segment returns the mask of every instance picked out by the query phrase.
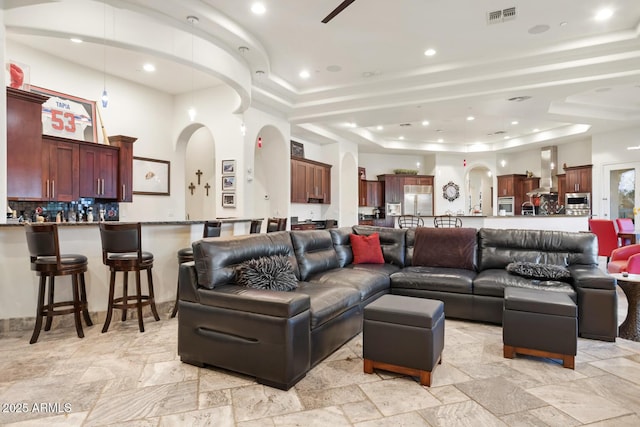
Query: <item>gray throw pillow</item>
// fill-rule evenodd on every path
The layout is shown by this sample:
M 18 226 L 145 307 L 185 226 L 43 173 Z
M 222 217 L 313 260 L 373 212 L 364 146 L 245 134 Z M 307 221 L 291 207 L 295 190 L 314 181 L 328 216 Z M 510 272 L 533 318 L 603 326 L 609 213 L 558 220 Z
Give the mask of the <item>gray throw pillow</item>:
M 289 291 L 297 288 L 298 282 L 289 259 L 283 255 L 274 255 L 276 256 L 263 257 L 255 259 L 250 259 L 239 264 L 236 270 L 236 281 L 239 285 L 257 289 L 266 289 L 284 291 Z
M 529 262 L 512 262 L 506 266 L 506 270 L 511 273 L 528 278 L 542 280 L 571 281 L 571 275 L 568 269 L 562 266 L 551 264 L 541 264 Z

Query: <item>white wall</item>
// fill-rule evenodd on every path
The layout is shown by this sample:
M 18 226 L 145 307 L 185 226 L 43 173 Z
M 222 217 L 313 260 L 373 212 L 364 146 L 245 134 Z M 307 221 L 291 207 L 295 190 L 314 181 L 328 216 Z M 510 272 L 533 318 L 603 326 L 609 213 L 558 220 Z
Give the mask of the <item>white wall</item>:
M 431 154 L 424 155 L 390 154 L 364 153 L 358 153 L 358 166 L 366 168 L 366 180 L 377 180 L 377 175 L 388 174 L 394 174 L 393 169 L 411 169 L 418 170 L 418 174 L 427 175 L 432 175 L 435 155 Z
M 185 205 L 187 217 L 192 220 L 205 220 L 215 218 L 217 205 L 215 202 L 217 194 L 221 192 L 220 188 L 216 186 L 216 169 L 217 160 L 215 157 L 215 142 L 208 128 L 201 126 L 192 136 L 189 140 L 186 148 L 185 165 L 185 176 L 184 181 L 185 187 Z M 188 188 L 192 182 L 195 187 L 192 194 Z M 199 182 L 196 173 L 198 171 L 202 172 Z M 208 183 L 209 186 L 208 193 L 205 187 Z
M 5 212 L 7 208 L 7 188 L 6 184 L 7 172 L 7 160 L 6 155 L 7 151 L 6 138 L 6 131 L 0 132 L 0 212 Z M 6 109 L 6 92 L 4 89 L 0 94 L 0 129 L 6 129 L 6 122 L 7 118 Z M 4 25 L 0 25 L 0 40 L 2 43 L 0 46 L 0 64 L 3 64 L 3 68 L 8 58 L 5 54 L 5 29 Z M 2 83 L 2 87 L 5 87 L 7 83 L 5 80 L 7 76 L 3 70 L 0 80 Z M 0 8 L 0 22 L 4 22 L 4 11 Z M 0 215 L 0 218 L 5 218 L 5 215 Z M 0 222 L 5 222 L 5 219 L 1 219 Z

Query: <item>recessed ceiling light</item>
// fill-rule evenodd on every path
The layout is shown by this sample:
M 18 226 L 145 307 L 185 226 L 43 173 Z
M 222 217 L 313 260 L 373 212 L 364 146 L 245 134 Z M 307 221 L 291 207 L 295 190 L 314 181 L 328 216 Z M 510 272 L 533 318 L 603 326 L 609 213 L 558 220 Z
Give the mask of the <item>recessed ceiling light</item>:
M 541 131 L 537 128 L 534 128 L 533 131 L 534 132 L 538 132 Z
M 354 122 L 349 122 L 348 124 L 347 122 L 347 127 L 354 128 L 358 127 L 356 126 L 358 125 Z
M 428 126 L 430 124 L 428 120 L 423 120 L 422 122 L 422 126 Z
M 266 8 L 264 4 L 260 2 L 256 2 L 252 4 L 251 9 L 252 12 L 257 15 L 261 15 L 265 13 L 266 12 Z
M 300 77 L 304 79 L 308 79 L 310 76 L 310 72 L 307 70 L 302 70 L 301 72 L 300 70 L 299 77 Z
M 510 136 L 504 136 L 503 139 L 506 140 L 510 139 Z
M 441 143 L 445 141 L 441 138 L 440 138 L 436 141 L 439 143 Z
M 78 44 L 83 42 L 83 40 L 79 38 L 71 38 L 70 41 L 74 43 L 78 43 Z
M 154 72 L 156 69 L 155 65 L 154 65 L 150 63 L 145 63 L 143 66 L 143 70 L 147 72 Z
M 404 139 L 404 136 L 401 135 L 397 138 L 401 141 Z
M 603 8 L 598 11 L 594 17 L 595 21 L 603 21 L 607 20 L 612 17 L 613 13 L 613 10 L 609 8 Z
M 385 128 L 381 125 L 379 125 L 375 128 L 378 130 L 382 130 Z
M 436 54 L 436 50 L 432 48 L 428 48 L 430 49 L 425 50 L 424 55 L 427 56 L 434 56 Z
M 539 24 L 541 25 L 536 25 L 530 28 L 528 31 L 529 34 L 540 34 L 545 32 L 549 30 L 550 28 L 550 26 L 545 24 Z
M 519 123 L 519 122 L 514 120 L 514 121 L 511 122 L 512 125 L 518 125 Z
M 469 116 L 465 119 L 468 121 L 472 121 L 475 120 L 475 117 L 473 116 Z

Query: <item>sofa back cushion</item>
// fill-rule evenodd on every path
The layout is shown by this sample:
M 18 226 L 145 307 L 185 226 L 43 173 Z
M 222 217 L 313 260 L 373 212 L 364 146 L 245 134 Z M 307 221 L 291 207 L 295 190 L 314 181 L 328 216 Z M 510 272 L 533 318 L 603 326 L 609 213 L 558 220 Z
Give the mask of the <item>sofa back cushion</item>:
M 227 284 L 235 284 L 237 266 L 247 260 L 278 255 L 287 256 L 297 277 L 299 278 L 299 271 L 291 240 L 287 231 L 264 234 L 252 234 L 239 236 L 207 238 L 192 243 L 199 286 L 210 289 Z
M 405 234 L 406 230 L 383 227 L 367 226 L 353 226 L 353 233 L 360 235 L 370 235 L 374 233 L 378 233 L 385 263 L 396 265 L 400 267 L 405 267 Z
M 333 228 L 329 230 L 339 263 L 339 267 L 345 267 L 353 262 L 353 254 L 349 236 L 353 233 L 352 227 L 341 227 L 339 228 Z
M 329 230 L 297 230 L 290 232 L 291 239 L 299 269 L 301 280 L 305 281 L 311 276 L 316 273 L 339 267 L 339 262 Z
M 504 269 L 509 263 L 518 261 L 567 266 L 578 264 L 585 265 L 597 265 L 597 243 L 596 236 L 591 233 L 570 232 L 543 230 L 525 230 L 480 228 L 478 235 L 479 250 L 478 254 L 480 271 L 490 269 Z
M 415 231 L 415 241 L 412 259 L 412 265 L 417 266 L 454 268 L 470 270 L 474 271 L 476 267 L 477 237 L 477 230 L 474 228 L 436 228 L 418 227 Z

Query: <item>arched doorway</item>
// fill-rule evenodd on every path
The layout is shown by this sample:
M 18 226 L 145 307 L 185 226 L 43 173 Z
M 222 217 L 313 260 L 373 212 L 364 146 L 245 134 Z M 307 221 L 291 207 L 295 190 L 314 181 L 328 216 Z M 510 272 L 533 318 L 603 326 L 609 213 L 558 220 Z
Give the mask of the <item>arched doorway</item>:
M 253 213 L 258 217 L 289 217 L 290 193 L 290 175 L 289 146 L 281 132 L 276 127 L 268 125 L 260 129 L 254 142 L 254 157 L 253 176 L 250 172 L 248 176 L 253 187 Z M 288 227 L 291 221 L 287 221 Z
M 184 159 L 184 170 L 183 183 L 185 190 L 185 219 L 196 220 L 203 220 L 216 218 L 216 203 L 218 191 L 216 184 L 216 175 L 215 142 L 212 134 L 209 129 L 201 124 L 195 123 L 185 128 L 179 137 L 176 149 L 177 157 Z
M 474 214 L 486 216 L 493 216 L 493 174 L 487 166 L 480 165 L 473 167 L 467 172 L 465 182 L 467 185 L 466 192 L 470 205 L 470 210 L 469 214 Z

